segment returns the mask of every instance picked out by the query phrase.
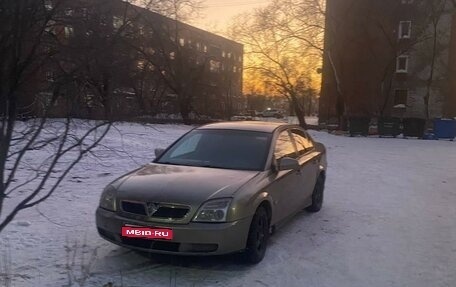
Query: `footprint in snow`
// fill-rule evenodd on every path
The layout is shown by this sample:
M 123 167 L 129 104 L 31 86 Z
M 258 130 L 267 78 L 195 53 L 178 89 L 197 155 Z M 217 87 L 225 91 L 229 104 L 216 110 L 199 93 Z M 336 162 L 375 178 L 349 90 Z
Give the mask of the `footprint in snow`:
M 97 177 L 105 177 L 111 175 L 111 173 L 102 173 L 97 175 L 99 176 Z
M 73 176 L 70 178 L 75 179 L 87 179 L 90 177 L 82 176 Z
M 31 225 L 32 224 L 28 221 L 17 221 L 17 223 L 16 223 L 18 226 L 27 227 Z

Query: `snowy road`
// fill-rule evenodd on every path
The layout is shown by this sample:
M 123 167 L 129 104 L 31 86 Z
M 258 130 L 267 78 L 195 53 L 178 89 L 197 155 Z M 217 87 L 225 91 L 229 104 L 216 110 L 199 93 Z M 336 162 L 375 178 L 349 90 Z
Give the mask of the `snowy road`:
M 282 286 L 374 287 L 401 286 L 425 287 L 456 286 L 456 142 L 339 137 L 313 131 L 313 137 L 327 145 L 329 167 L 324 208 L 317 214 L 301 213 L 273 236 L 265 260 L 256 266 L 239 265 L 232 256 L 212 258 L 181 258 L 161 256 L 148 259 L 126 249 L 115 246 L 99 238 L 95 229 L 94 214 L 102 188 L 114 178 L 152 159 L 153 148 L 166 146 L 189 128 L 182 126 L 160 125 L 144 127 L 137 125 L 124 124 L 118 127 L 123 137 L 114 130 L 104 144 L 117 150 L 99 150 L 99 160 L 87 159 L 77 168 L 54 196 L 38 207 L 21 213 L 0 237 L 0 258 L 11 257 L 11 268 L 7 268 L 13 278 L 13 286 L 66 286 L 70 272 L 74 286 L 102 286 L 108 282 L 121 286 Z M 90 275 L 85 277 L 80 267 L 90 266 Z M 86 281 L 75 282 L 88 276 Z

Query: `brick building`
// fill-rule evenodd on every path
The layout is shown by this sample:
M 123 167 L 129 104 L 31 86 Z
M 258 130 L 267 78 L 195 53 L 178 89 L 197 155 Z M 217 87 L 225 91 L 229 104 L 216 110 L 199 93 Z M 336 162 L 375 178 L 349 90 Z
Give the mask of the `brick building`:
M 107 113 L 116 118 L 124 118 L 165 113 L 172 114 L 181 114 L 184 119 L 192 114 L 223 118 L 229 117 L 245 106 L 242 94 L 243 48 L 241 44 L 120 0 L 66 1 L 61 6 L 59 0 L 44 1 L 46 10 L 52 13 L 52 19 L 47 24 L 40 49 L 48 56 L 44 64 L 40 66 L 25 92 L 26 96 L 21 104 L 24 114 L 42 114 L 46 109 L 51 116 L 68 116 L 94 118 L 103 118 Z
M 433 1 L 421 0 L 327 0 L 327 10 L 322 88 L 319 111 L 320 123 L 338 122 L 349 117 L 385 117 L 389 116 L 427 118 L 456 117 L 456 19 L 455 0 L 437 0 Z

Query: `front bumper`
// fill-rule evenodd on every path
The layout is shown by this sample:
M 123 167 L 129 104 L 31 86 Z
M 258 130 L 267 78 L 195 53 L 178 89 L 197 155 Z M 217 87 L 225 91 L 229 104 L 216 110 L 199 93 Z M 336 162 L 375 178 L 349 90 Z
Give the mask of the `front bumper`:
M 249 229 L 252 218 L 247 218 L 232 222 L 226 223 L 201 223 L 191 222 L 188 224 L 169 224 L 165 225 L 162 223 L 156 224 L 125 218 L 113 212 L 98 208 L 96 212 L 96 223 L 98 231 L 101 237 L 111 242 L 121 246 L 146 252 L 183 255 L 218 255 L 231 253 L 243 250 L 246 245 Z M 173 230 L 173 240 L 155 240 L 121 237 L 121 227 L 127 224 L 146 227 L 169 228 Z

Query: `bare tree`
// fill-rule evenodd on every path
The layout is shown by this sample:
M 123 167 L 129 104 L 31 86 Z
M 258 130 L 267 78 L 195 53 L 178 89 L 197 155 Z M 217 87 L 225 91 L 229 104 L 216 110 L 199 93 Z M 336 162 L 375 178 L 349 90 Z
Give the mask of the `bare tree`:
M 427 32 L 428 47 L 426 50 L 426 55 L 422 55 L 427 62 L 429 72 L 426 81 L 426 92 L 423 98 L 425 110 L 425 117 L 428 121 L 431 117 L 430 110 L 430 105 L 432 92 L 433 88 L 439 88 L 443 90 L 443 87 L 435 87 L 439 85 L 437 82 L 442 82 L 442 73 L 439 73 L 439 69 L 442 65 L 439 61 L 445 51 L 448 47 L 444 41 L 448 41 L 450 36 L 444 34 L 448 31 L 445 29 L 440 29 L 441 23 L 445 14 L 451 14 L 456 7 L 456 3 L 454 1 L 450 2 L 449 0 L 439 0 L 437 1 L 430 1 L 425 3 L 423 8 L 427 11 L 426 15 L 428 19 L 425 23 L 429 23 L 429 30 Z M 444 74 L 446 73 L 447 67 L 444 68 Z
M 149 1 L 140 1 L 143 7 L 147 10 L 159 13 L 165 17 L 155 14 L 153 18 L 149 17 L 141 17 L 140 21 L 143 29 L 153 37 L 153 43 L 148 42 L 146 39 L 132 44 L 133 48 L 139 53 L 142 61 L 141 67 L 154 70 L 153 76 L 156 82 L 162 83 L 167 87 L 168 93 L 175 95 L 177 100 L 177 105 L 180 113 L 185 124 L 191 124 L 190 114 L 193 110 L 193 103 L 197 89 L 208 62 L 208 60 L 201 57 L 199 52 L 202 47 L 195 49 L 190 48 L 193 44 L 185 41 L 186 25 L 182 22 L 187 20 L 198 13 L 201 7 L 201 2 L 197 0 L 174 0 L 157 2 Z M 158 87 L 155 91 L 159 91 Z
M 315 4 L 314 0 L 299 4 L 289 0 L 286 4 L 276 0 L 270 5 L 255 12 L 251 15 L 241 15 L 232 27 L 231 35 L 244 44 L 248 62 L 245 68 L 246 72 L 254 75 L 253 79 L 266 82 L 268 86 L 274 89 L 277 94 L 284 96 L 289 100 L 298 118 L 300 125 L 306 127 L 304 107 L 299 99 L 304 89 L 311 88 L 314 84 L 315 71 L 320 64 L 322 50 L 320 41 L 322 40 L 321 29 L 318 25 L 300 25 L 311 18 L 315 16 L 311 11 L 310 6 Z
M 5 0 L 0 3 L 0 58 L 2 65 L 0 73 L 0 233 L 12 221 L 19 212 L 43 202 L 51 196 L 73 168 L 81 159 L 95 148 L 109 131 L 110 123 L 106 121 L 85 123 L 69 118 L 53 120 L 49 118 L 58 101 L 64 98 L 60 89 L 71 79 L 72 71 L 60 77 L 55 77 L 44 70 L 55 63 L 56 57 L 68 47 L 69 42 L 65 40 L 65 35 L 72 31 L 62 17 L 69 2 L 65 0 L 46 1 L 26 0 Z M 19 112 L 27 105 L 38 107 L 42 112 L 42 117 L 23 122 L 17 122 Z M 46 91 L 45 101 L 37 103 L 37 92 Z M 46 75 L 45 79 L 39 78 L 42 73 Z

